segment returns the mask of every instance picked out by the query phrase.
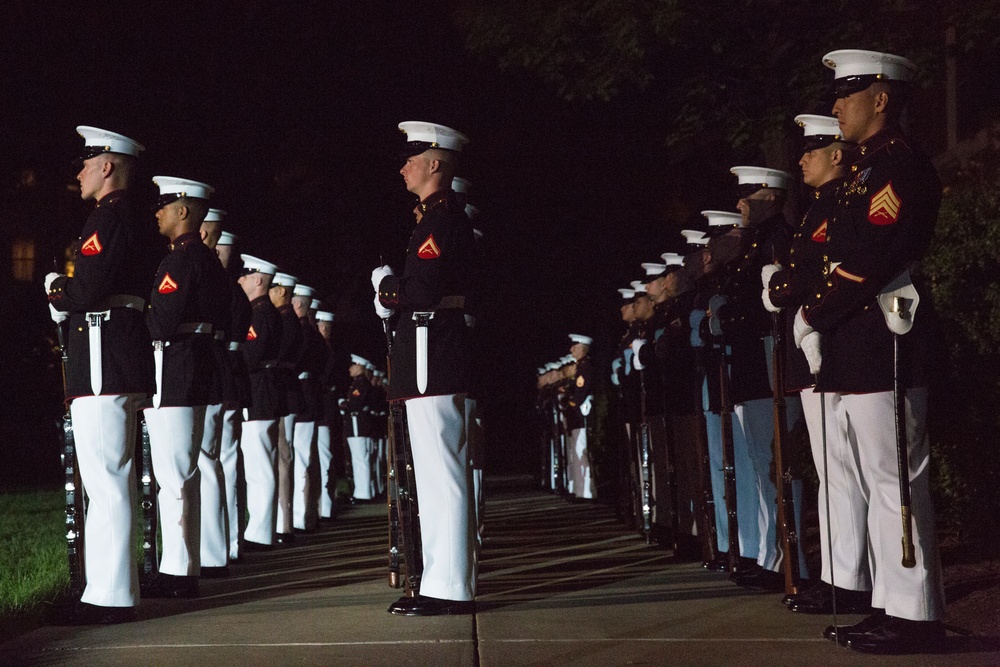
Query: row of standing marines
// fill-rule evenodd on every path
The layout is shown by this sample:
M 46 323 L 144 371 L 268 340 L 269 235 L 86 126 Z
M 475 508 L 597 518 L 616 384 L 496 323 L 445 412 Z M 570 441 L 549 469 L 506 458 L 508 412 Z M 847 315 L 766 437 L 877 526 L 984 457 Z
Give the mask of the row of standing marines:
M 209 208 L 212 186 L 185 178 L 154 176 L 160 195 L 154 207 L 158 231 L 169 240 L 169 251 L 155 267 L 155 239 L 129 184 L 143 145 L 123 135 L 87 125 L 76 128 L 85 142 L 78 175 L 82 198 L 96 203 L 82 231 L 72 274 L 49 273 L 44 281 L 51 314 L 59 329 L 67 406 L 67 526 L 73 584 L 81 599 L 58 620 L 76 625 L 133 621 L 140 597 L 197 597 L 199 577 L 225 577 L 244 552 L 269 550 L 333 516 L 341 441 L 349 447 L 354 501 L 372 500 L 385 492 L 387 398 L 406 409 L 424 516 L 435 518 L 422 529 L 423 554 L 411 555 L 407 566 L 423 575 L 389 611 L 403 616 L 468 613 L 474 593 L 477 514 L 473 489 L 481 490 L 481 454 L 472 462 L 466 435 L 466 415 L 477 429 L 476 401 L 469 395 L 473 317 L 467 309 L 477 235 L 453 186 L 455 158 L 467 138 L 444 126 L 418 122 L 399 125 L 408 136 L 401 173 L 410 191 L 418 195 L 417 226 L 402 274 L 380 266 L 372 274 L 377 314 L 386 320 L 395 368 L 392 385 L 372 361 L 350 351 L 332 335 L 334 314 L 321 308 L 315 290 L 262 258 L 235 252 L 236 236 L 222 229 L 224 211 Z M 144 563 L 136 562 L 134 520 L 139 492 L 142 496 Z M 141 451 L 141 479 L 137 479 L 136 451 Z M 456 178 L 455 189 L 466 190 L 468 183 Z M 414 311 L 430 321 L 416 324 Z
M 790 226 L 783 215 L 794 176 L 783 171 L 755 166 L 735 166 L 737 211 L 703 210 L 708 229 L 681 231 L 689 248 L 642 264 L 643 277 L 622 290 L 621 318 L 627 327 L 611 366 L 612 414 L 618 414 L 628 452 L 624 488 L 641 533 L 746 587 L 785 592 L 783 603 L 795 613 L 834 615 L 823 636 L 860 652 L 895 654 L 937 649 L 943 637 L 944 599 L 929 480 L 929 446 L 926 432 L 928 351 L 931 345 L 931 314 L 915 318 L 920 296 L 915 269 L 931 238 L 943 190 L 933 166 L 900 131 L 899 120 L 910 96 L 915 66 L 903 57 L 870 51 L 842 50 L 826 54 L 822 63 L 835 71 L 833 116 L 802 114 L 795 118 L 803 133 L 800 166 L 808 195 L 802 220 Z M 579 497 L 579 471 L 591 468 L 584 427 L 593 397 L 591 368 L 576 353 L 538 369 L 539 411 L 550 487 Z M 808 440 L 819 485 L 817 502 L 822 565 L 818 582 L 811 586 L 801 545 L 803 486 L 790 460 L 793 440 Z M 837 613 L 867 614 L 858 624 L 838 626 Z

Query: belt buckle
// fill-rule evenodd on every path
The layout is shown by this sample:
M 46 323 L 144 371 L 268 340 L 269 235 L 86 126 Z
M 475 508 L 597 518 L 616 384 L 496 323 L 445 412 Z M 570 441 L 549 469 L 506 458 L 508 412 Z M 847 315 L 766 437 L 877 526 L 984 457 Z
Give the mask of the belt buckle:
M 109 310 L 98 312 L 87 312 L 86 315 L 88 326 L 93 327 L 101 327 L 103 322 L 109 320 L 111 312 L 109 308 Z

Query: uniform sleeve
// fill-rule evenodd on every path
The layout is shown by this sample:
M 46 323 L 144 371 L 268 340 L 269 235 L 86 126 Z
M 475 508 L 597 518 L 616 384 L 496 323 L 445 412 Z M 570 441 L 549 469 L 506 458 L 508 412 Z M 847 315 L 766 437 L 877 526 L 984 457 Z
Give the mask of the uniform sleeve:
M 152 340 L 164 340 L 176 335 L 178 326 L 182 323 L 186 307 L 194 281 L 193 272 L 190 264 L 182 259 L 180 253 L 173 253 L 165 258 L 157 274 L 151 294 L 149 308 L 146 315 L 146 323 Z
M 379 300 L 385 307 L 416 311 L 433 309 L 444 295 L 442 289 L 442 272 L 452 253 L 457 251 L 457 228 L 454 222 L 435 213 L 425 216 L 415 229 L 408 248 L 404 273 L 400 276 L 385 276 L 379 286 Z
M 873 303 L 879 292 L 923 254 L 931 238 L 941 199 L 941 185 L 931 166 L 915 165 L 911 159 L 891 166 L 880 179 L 872 178 L 863 196 L 853 196 L 848 207 L 841 210 L 835 222 L 837 234 L 848 235 L 843 244 L 838 244 L 840 262 L 823 283 L 818 283 L 816 291 L 809 294 L 803 306 L 804 319 L 820 333 L 828 332 L 860 309 Z
M 50 286 L 49 301 L 59 311 L 86 312 L 93 309 L 98 302 L 112 293 L 120 280 L 122 268 L 126 256 L 133 250 L 125 237 L 124 226 L 127 222 L 117 213 L 115 204 L 111 203 L 93 211 L 90 220 L 91 224 L 85 226 L 80 249 L 75 259 L 74 277 L 60 277 Z

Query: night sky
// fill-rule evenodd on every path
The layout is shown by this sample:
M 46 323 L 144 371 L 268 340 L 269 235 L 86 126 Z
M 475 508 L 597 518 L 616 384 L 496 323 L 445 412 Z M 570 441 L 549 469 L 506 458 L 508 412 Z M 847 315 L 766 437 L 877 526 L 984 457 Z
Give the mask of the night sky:
M 412 199 L 398 174 L 399 121 L 426 120 L 456 127 L 472 139 L 458 173 L 474 183 L 470 199 L 483 213 L 487 309 L 481 317 L 490 470 L 533 472 L 537 456 L 530 428 L 536 367 L 567 352 L 569 331 L 596 335 L 595 355 L 605 359 L 619 334 L 617 289 L 639 275 L 639 263 L 682 248 L 678 229 L 697 224 L 702 208 L 733 209 L 730 165 L 760 157 L 709 143 L 678 158 L 649 137 L 659 121 L 657 84 L 645 91 L 626 91 L 612 102 L 564 102 L 549 87 L 525 72 L 499 72 L 493 62 L 469 56 L 446 1 L 418 11 L 418 5 L 392 2 L 273 2 L 230 0 L 221 2 L 121 3 L 7 3 L 0 11 L 0 122 L 0 189 L 11 192 L 26 167 L 34 171 L 42 201 L 19 224 L 34 225 L 57 246 L 75 239 L 90 208 L 65 191 L 76 173 L 68 166 L 82 144 L 73 128 L 84 123 L 121 132 L 145 144 L 143 182 L 158 174 L 200 179 L 217 187 L 213 205 L 228 210 L 227 228 L 241 237 L 242 251 L 267 258 L 319 290 L 354 349 L 378 359 L 384 352 L 381 328 L 371 306 L 370 270 L 383 260 L 399 267 L 412 224 Z M 40 277 L 18 300 L 14 317 L 47 326 Z M 15 412 L 41 408 L 15 405 Z

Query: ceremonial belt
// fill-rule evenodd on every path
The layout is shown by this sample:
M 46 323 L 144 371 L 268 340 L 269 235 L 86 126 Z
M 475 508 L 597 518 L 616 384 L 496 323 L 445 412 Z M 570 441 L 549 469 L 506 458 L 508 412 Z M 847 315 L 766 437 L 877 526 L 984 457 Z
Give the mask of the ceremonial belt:
M 304 371 L 298 375 L 298 379 L 301 380 L 309 379 L 312 377 L 312 373 L 308 371 Z
M 121 294 L 114 294 L 106 297 L 95 304 L 93 310 L 85 312 L 85 318 L 88 324 L 88 337 L 90 349 L 90 374 L 91 388 L 94 395 L 100 395 L 103 387 L 102 346 L 102 335 L 101 330 L 104 322 L 110 319 L 112 308 L 130 308 L 141 312 L 145 305 L 145 301 L 141 298 L 133 295 Z
M 231 341 L 228 345 L 228 351 L 239 351 L 241 348 L 241 342 L 237 341 Z
M 199 322 L 191 322 L 187 323 L 182 323 L 177 327 L 176 332 L 178 334 L 211 334 L 213 331 L 213 326 L 211 323 Z

